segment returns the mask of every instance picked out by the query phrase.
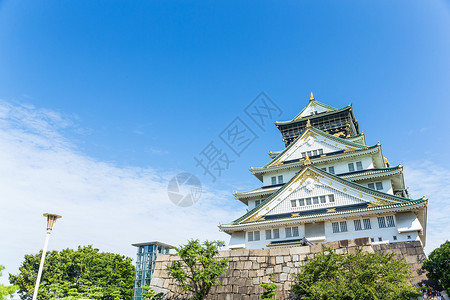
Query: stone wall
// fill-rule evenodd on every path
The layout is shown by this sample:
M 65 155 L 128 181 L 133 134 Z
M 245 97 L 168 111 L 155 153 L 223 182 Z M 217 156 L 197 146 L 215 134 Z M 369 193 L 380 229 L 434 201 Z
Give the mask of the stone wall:
M 322 252 L 322 244 L 312 246 L 294 247 L 284 247 L 265 249 L 246 249 L 221 251 L 220 255 L 229 259 L 229 267 L 226 274 L 220 278 L 222 285 L 214 287 L 208 299 L 258 299 L 263 291 L 259 283 L 269 283 L 269 275 L 273 273 L 272 281 L 278 285 L 277 298 L 281 300 L 290 298 L 289 291 L 293 280 L 293 276 L 306 257 L 312 258 L 317 253 Z M 398 259 L 403 258 L 411 265 L 412 283 L 419 283 L 427 279 L 425 273 L 421 268 L 425 255 L 421 243 L 417 241 L 411 242 L 402 242 L 390 244 L 378 244 L 372 245 L 369 238 L 360 238 L 327 243 L 323 244 L 338 253 L 354 253 L 360 249 L 372 253 L 393 252 Z M 151 283 L 156 292 L 162 292 L 166 295 L 165 299 L 182 299 L 186 297 L 178 294 L 180 290 L 168 275 L 165 266 L 178 259 L 177 255 L 158 255 Z

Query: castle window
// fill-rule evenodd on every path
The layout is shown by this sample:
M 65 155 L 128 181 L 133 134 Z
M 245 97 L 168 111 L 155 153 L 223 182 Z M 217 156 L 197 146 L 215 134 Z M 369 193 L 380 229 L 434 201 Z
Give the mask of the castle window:
M 361 221 L 359 220 L 354 220 L 354 223 L 355 231 L 359 231 L 362 230 Z
M 335 171 L 333 166 L 328 168 L 328 172 L 331 174 L 335 174 Z
M 332 223 L 332 227 L 333 233 L 345 232 L 349 231 L 347 229 L 347 225 L 346 221 L 343 221 L 339 222 L 334 222 Z
M 397 236 L 393 236 L 393 240 L 397 240 Z
M 323 154 L 323 149 L 318 149 L 318 154 L 321 155 Z
M 386 219 L 387 227 L 395 227 L 394 217 L 392 216 L 387 216 Z
M 259 206 L 261 202 L 261 200 L 256 200 L 255 203 L 255 207 Z
M 348 166 L 349 172 L 351 172 L 355 171 L 354 164 L 353 163 L 349 163 Z
M 283 182 L 283 175 L 279 175 L 278 178 L 278 184 L 282 184 Z
M 384 217 L 380 217 L 376 218 L 378 219 L 379 228 L 395 227 L 394 217 L 392 216 L 388 216 Z
M 320 198 L 316 197 L 311 198 L 313 199 L 313 203 L 315 204 L 319 204 L 319 199 Z
M 292 237 L 297 237 L 299 236 L 299 232 L 298 227 L 288 227 L 286 228 L 285 229 L 286 236 L 287 238 Z
M 378 237 L 378 241 L 381 242 L 382 240 L 382 238 L 380 237 Z
M 367 230 L 371 229 L 371 224 L 370 219 L 366 218 L 368 219 L 363 219 L 363 221 L 364 229 Z
M 386 228 L 386 222 L 384 217 L 378 217 L 377 220 L 378 218 L 378 222 L 379 228 Z
M 371 238 L 371 242 L 374 242 L 374 238 Z
M 291 200 L 291 207 L 294 207 L 292 208 L 296 207 L 296 202 L 298 201 L 294 200 Z
M 356 162 L 356 169 L 359 170 L 363 170 L 362 162 Z
M 265 232 L 266 240 L 274 239 L 278 239 L 279 237 L 279 229 L 275 229 L 271 230 L 266 230 Z
M 306 199 L 306 204 L 309 205 L 311 205 L 312 204 L 311 199 L 312 198 L 306 198 L 305 201 Z
M 305 199 L 301 199 L 299 200 L 300 206 L 304 206 L 305 204 Z
M 322 203 L 326 203 L 326 197 L 324 196 L 320 196 L 320 202 Z
M 335 201 L 334 196 L 335 195 L 330 194 L 332 195 L 328 195 L 328 201 L 330 202 L 334 202 Z
M 273 185 L 277 184 L 276 183 L 276 176 L 275 176 L 271 177 L 272 186 Z
M 383 186 L 382 182 L 378 182 L 374 183 L 369 183 L 368 186 L 369 188 L 379 190 L 383 190 Z
M 382 182 L 376 182 L 375 185 L 376 185 L 376 189 L 379 190 L 383 190 L 383 187 Z
M 273 229 L 273 237 L 274 239 L 278 239 L 280 237 L 279 233 L 279 229 Z
M 407 239 L 411 239 L 411 235 L 409 235 L 408 234 Z
M 345 232 L 349 231 L 347 229 L 347 225 L 346 221 L 342 221 L 341 223 L 340 221 L 340 228 L 341 232 Z
M 361 220 L 354 220 L 354 224 L 355 228 L 356 231 L 363 230 L 367 230 L 371 229 L 370 219 L 363 219 L 361 223 Z
M 248 232 L 248 241 L 259 241 L 260 239 L 260 233 L 259 231 L 255 231 L 253 232 Z

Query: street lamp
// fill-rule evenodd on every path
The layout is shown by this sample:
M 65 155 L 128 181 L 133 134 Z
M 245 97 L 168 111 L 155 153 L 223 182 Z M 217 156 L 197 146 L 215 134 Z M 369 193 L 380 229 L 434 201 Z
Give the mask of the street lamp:
M 47 218 L 47 230 L 46 237 L 42 254 L 38 273 L 35 285 L 33 296 L 32 300 L 36 300 L 37 298 L 38 291 L 42 273 L 46 255 L 49 238 L 53 227 L 57 219 L 61 218 L 61 216 L 59 215 L 46 213 L 42 215 Z

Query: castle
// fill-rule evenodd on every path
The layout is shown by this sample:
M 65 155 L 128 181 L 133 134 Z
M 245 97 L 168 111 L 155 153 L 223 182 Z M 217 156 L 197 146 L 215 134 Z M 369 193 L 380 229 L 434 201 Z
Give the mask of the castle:
M 265 166 L 249 169 L 262 183 L 262 187 L 248 191 L 234 193 L 236 198 L 249 207 L 247 213 L 229 224 L 221 224 L 219 228 L 230 235 L 229 249 L 257 249 L 278 246 L 313 244 L 367 237 L 375 244 L 418 241 L 425 247 L 427 214 L 427 198 L 412 199 L 405 186 L 402 165 L 390 166 L 388 160 L 384 157 L 380 143 L 368 147 L 363 133 L 361 133 L 351 105 L 340 109 L 333 108 L 316 100 L 311 93 L 308 105 L 292 120 L 274 123 L 282 134 L 285 150 L 269 153 L 271 159 Z

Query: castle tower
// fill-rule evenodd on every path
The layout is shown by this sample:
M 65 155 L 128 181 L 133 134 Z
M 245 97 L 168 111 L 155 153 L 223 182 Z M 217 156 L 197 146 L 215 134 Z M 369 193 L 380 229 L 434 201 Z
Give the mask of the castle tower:
M 309 103 L 296 117 L 289 121 L 274 123 L 281 132 L 285 146 L 284 150 L 269 153 L 271 159 L 265 166 L 249 169 L 262 183 L 262 187 L 253 190 L 235 193 L 235 198 L 248 205 L 248 212 L 236 220 L 228 224 L 221 224 L 219 229 L 231 235 L 229 246 L 232 249 L 245 248 L 249 249 L 264 248 L 285 245 L 298 245 L 304 243 L 318 243 L 365 237 L 370 237 L 373 243 L 390 243 L 410 241 L 420 241 L 425 246 L 426 234 L 427 202 L 425 198 L 413 200 L 405 187 L 402 165 L 390 166 L 383 154 L 380 144 L 367 146 L 364 134 L 360 133 L 358 123 L 354 116 L 352 106 L 337 109 L 317 101 L 311 92 Z

